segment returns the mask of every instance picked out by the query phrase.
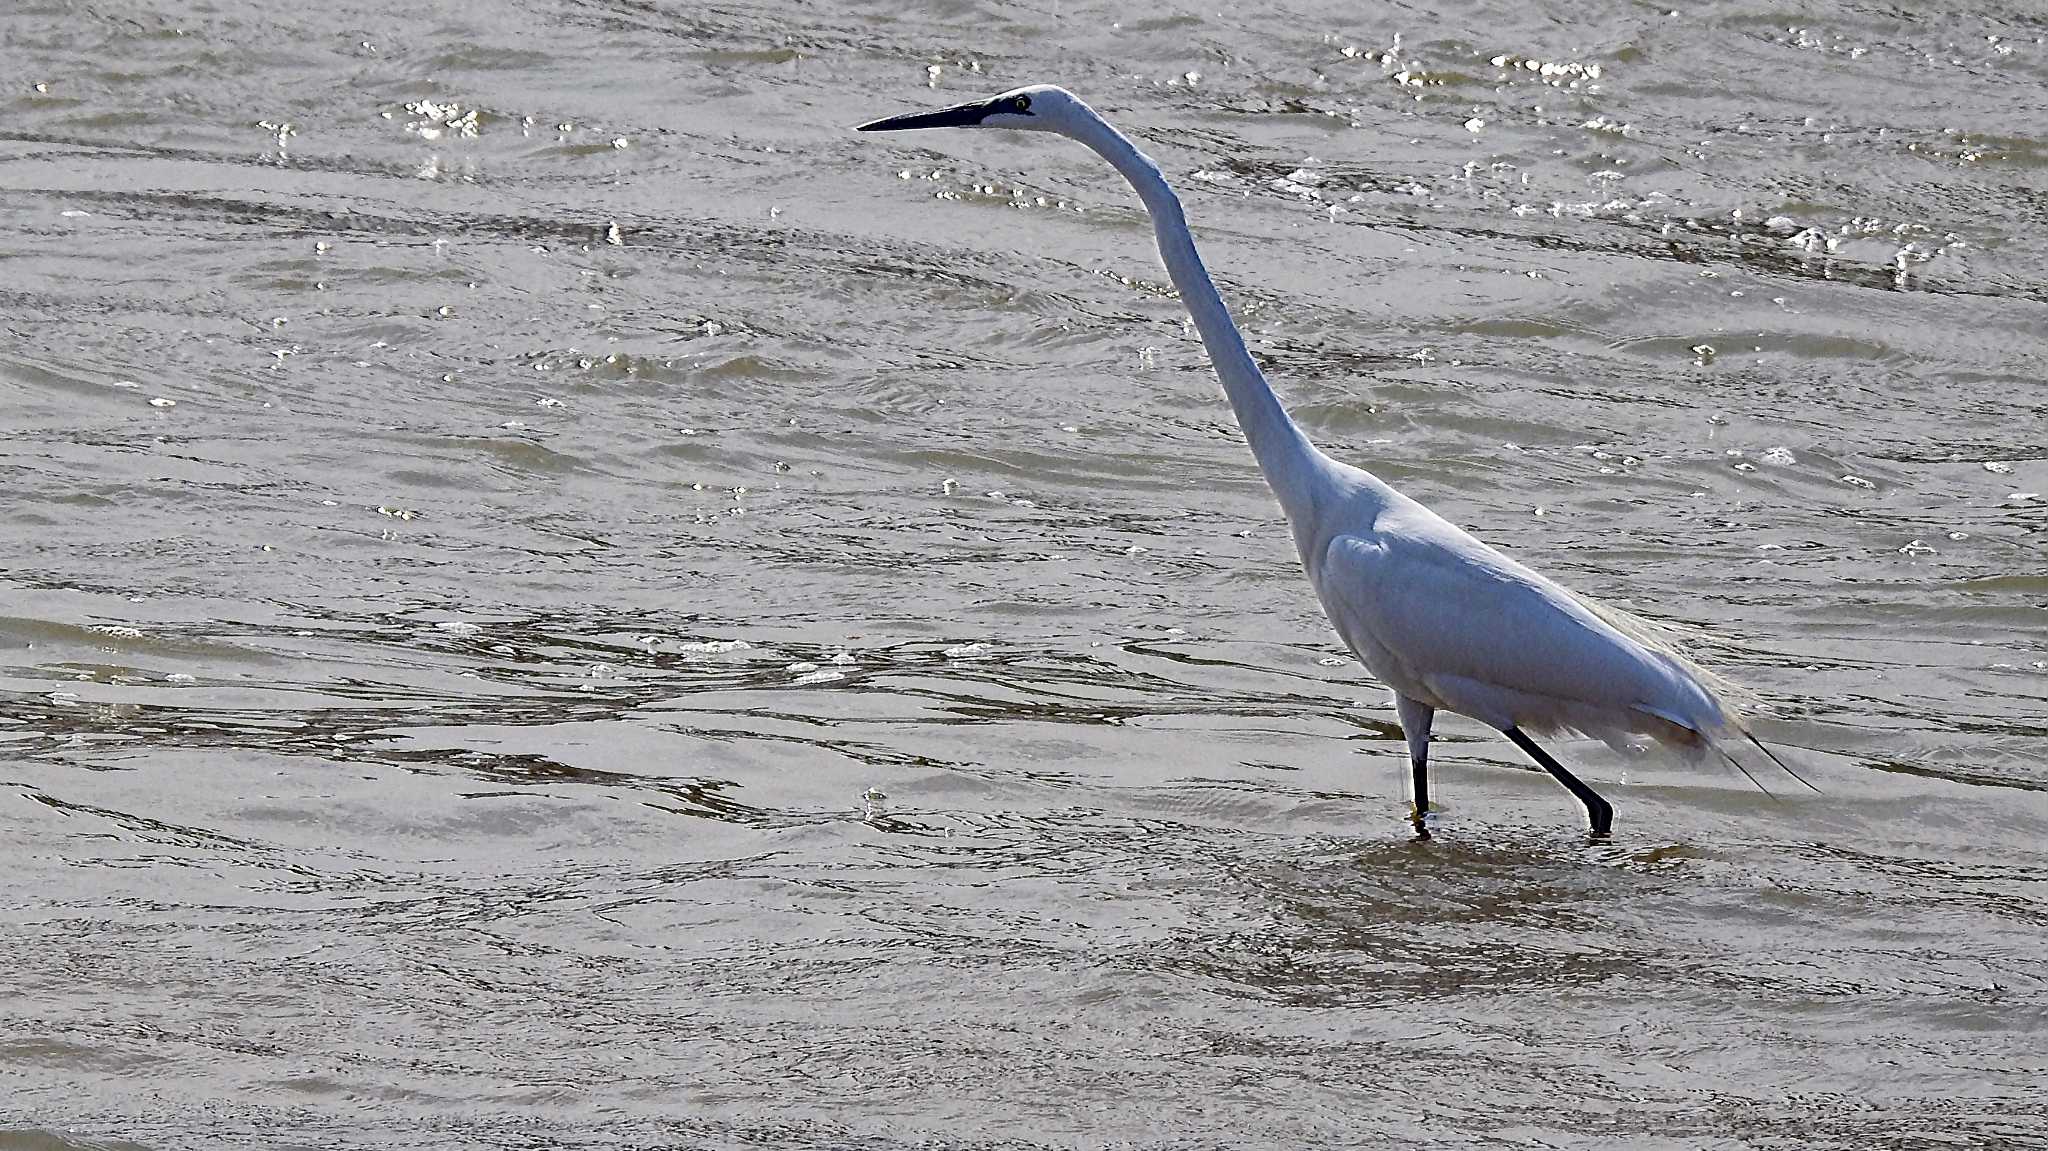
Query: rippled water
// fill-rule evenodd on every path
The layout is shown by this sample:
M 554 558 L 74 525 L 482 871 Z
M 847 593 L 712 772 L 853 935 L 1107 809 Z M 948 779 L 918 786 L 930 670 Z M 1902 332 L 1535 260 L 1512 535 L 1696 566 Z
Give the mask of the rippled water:
M 0 1148 L 366 1146 L 2048 1146 L 2048 455 L 2048 152 L 2042 141 L 2048 24 L 2022 4 L 1967 17 L 1869 5 L 1434 4 L 1358 16 L 1351 6 L 686 5 L 635 0 L 279 5 L 22 0 L 0 16 Z M 1182 188 L 1208 257 L 1283 393 L 1315 438 L 1581 589 L 1705 631 L 1704 658 L 1764 698 L 1762 731 L 1825 789 L 1773 801 L 1732 773 L 1560 745 L 1618 805 L 1617 838 L 1588 845 L 1571 799 L 1480 727 L 1441 722 L 1437 838 L 1408 841 L 1393 712 L 1330 635 L 1124 187 L 1074 144 L 991 132 L 857 137 L 851 123 L 1038 81 L 1072 86 L 1143 141 Z

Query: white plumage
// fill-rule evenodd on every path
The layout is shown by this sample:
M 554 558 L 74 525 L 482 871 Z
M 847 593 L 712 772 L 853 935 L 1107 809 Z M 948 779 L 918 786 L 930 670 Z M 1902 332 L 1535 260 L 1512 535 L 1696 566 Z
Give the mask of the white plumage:
M 1455 711 L 1501 730 L 1580 800 L 1595 834 L 1608 833 L 1610 806 L 1529 739 L 1529 734 L 1571 729 L 1616 743 L 1637 735 L 1697 751 L 1735 734 L 1751 739 L 1735 707 L 1712 679 L 1651 636 L 1650 629 L 1614 610 L 1596 607 L 1470 535 L 1366 471 L 1335 461 L 1311 444 L 1286 413 L 1253 360 L 1194 247 L 1179 201 L 1152 160 L 1078 98 L 1055 86 L 1031 86 L 975 103 L 866 123 L 862 132 L 937 127 L 992 127 L 1055 132 L 1078 140 L 1108 160 L 1131 184 L 1151 214 L 1161 257 L 1205 344 L 1250 447 L 1287 517 L 1307 575 L 1339 636 L 1368 669 L 1391 688 L 1409 748 L 1415 824 L 1421 832 L 1428 809 L 1427 748 L 1435 710 Z

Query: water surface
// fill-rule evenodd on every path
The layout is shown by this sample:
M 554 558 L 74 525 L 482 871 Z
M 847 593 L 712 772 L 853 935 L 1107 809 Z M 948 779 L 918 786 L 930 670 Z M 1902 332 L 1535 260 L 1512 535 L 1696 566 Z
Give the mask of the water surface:
M 2048 1146 L 2048 550 L 2046 26 L 2024 5 L 1929 17 L 1860 5 L 1421 4 L 1361 17 L 1343 6 L 685 5 L 608 0 L 295 6 L 28 0 L 0 15 L 0 1002 L 0 1147 L 477 1147 Z M 1566 741 L 1556 749 L 1616 802 L 1615 840 L 1589 845 L 1570 799 L 1487 730 L 1440 722 L 1436 837 L 1415 844 L 1400 817 L 1404 752 L 1385 693 L 1335 643 L 1118 177 L 1070 142 L 989 132 L 858 137 L 850 124 L 1043 80 L 1075 88 L 1141 140 L 1180 187 L 1210 263 L 1291 408 L 1316 439 L 1580 590 L 1701 631 L 1701 658 L 1759 694 L 1762 732 L 1825 792 Z

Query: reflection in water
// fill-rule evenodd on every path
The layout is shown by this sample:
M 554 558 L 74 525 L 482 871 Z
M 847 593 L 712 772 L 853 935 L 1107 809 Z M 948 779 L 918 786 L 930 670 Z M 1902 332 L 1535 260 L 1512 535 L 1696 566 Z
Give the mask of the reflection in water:
M 0 17 L 0 212 L 0 949 L 0 1147 L 338 1146 L 641 1143 L 666 1146 L 2031 1145 L 2048 1143 L 2038 1103 L 2048 822 L 2039 422 L 2042 159 L 2025 101 L 2048 77 L 2025 12 L 1720 11 L 1681 21 L 1649 9 L 1301 13 L 832 11 L 483 3 L 463 8 L 154 13 L 17 6 Z M 1620 808 L 1617 841 L 1588 845 L 1554 786 L 1475 728 L 1443 732 L 1442 824 L 1419 844 L 1400 821 L 1402 745 L 1381 691 L 1335 648 L 1127 193 L 1078 150 L 965 139 L 881 144 L 844 130 L 864 117 L 1035 80 L 1061 81 L 1131 125 L 1172 174 L 1252 344 L 1313 436 L 1598 596 L 1702 630 L 1706 657 L 1766 693 L 1766 732 L 1827 794 L 1769 800 L 1731 774 L 1571 747 Z

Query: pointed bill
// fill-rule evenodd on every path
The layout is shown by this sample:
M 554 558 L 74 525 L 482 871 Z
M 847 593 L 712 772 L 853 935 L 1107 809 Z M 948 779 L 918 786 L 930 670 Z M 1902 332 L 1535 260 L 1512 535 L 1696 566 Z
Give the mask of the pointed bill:
M 863 132 L 906 130 L 913 129 L 975 126 L 995 110 L 988 101 L 980 101 L 935 111 L 894 116 L 859 125 L 856 130 Z

